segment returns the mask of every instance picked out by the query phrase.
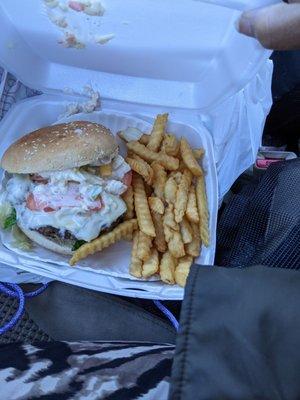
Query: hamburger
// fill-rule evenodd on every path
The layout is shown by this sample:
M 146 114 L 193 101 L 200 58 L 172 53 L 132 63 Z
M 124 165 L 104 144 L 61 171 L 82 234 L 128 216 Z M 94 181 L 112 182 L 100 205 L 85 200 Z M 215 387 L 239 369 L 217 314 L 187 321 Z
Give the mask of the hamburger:
M 55 125 L 37 130 L 24 136 L 11 145 L 4 154 L 1 161 L 1 166 L 6 172 L 6 181 L 3 193 L 4 201 L 10 204 L 12 212 L 8 225 L 16 223 L 26 236 L 39 245 L 58 253 L 69 255 L 84 243 L 89 242 L 116 225 L 122 219 L 122 215 L 126 212 L 126 206 L 121 197 L 131 183 L 131 171 L 129 166 L 118 152 L 118 146 L 111 132 L 102 125 L 84 121 L 78 121 L 69 123 Z

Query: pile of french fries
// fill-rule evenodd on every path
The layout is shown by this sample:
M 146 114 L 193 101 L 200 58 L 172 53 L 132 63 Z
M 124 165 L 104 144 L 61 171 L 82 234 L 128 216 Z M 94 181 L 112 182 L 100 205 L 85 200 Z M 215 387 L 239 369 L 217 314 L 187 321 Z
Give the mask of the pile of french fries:
M 203 149 L 192 149 L 185 138 L 178 139 L 167 131 L 168 114 L 157 115 L 150 135 L 143 134 L 138 140 L 129 141 L 120 131 L 119 136 L 127 141 L 127 153 L 126 161 L 133 171 L 133 178 L 132 185 L 122 197 L 128 208 L 123 222 L 110 232 L 103 235 L 91 242 L 84 245 L 75 251 L 70 262 L 72 266 L 81 259 L 112 244 L 121 239 L 131 239 L 133 243 L 131 257 L 130 274 L 138 278 L 147 278 L 159 274 L 161 280 L 168 284 L 178 284 L 184 287 L 194 258 L 199 256 L 201 251 L 201 245 L 209 246 L 209 216 L 205 186 L 204 173 L 200 163 L 204 153 Z

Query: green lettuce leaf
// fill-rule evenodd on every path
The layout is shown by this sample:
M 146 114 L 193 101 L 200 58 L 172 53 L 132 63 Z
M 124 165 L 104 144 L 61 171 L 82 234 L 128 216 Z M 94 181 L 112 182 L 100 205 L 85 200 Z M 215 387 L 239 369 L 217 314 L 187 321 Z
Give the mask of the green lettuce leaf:
M 87 242 L 83 240 L 77 240 L 74 244 L 72 248 L 72 251 L 76 251 L 78 249 L 84 244 Z
M 8 229 L 15 225 L 16 223 L 16 211 L 13 207 L 12 210 L 10 214 L 5 218 L 4 223 L 3 225 L 4 229 Z
M 6 201 L 0 204 L 0 224 L 3 229 L 4 227 L 5 221 L 11 214 L 13 209 L 10 203 Z

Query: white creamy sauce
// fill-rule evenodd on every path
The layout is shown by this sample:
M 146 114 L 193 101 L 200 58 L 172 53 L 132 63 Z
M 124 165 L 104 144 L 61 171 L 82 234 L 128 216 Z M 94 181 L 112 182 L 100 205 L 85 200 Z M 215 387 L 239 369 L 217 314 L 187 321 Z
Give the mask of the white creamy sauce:
M 120 195 L 128 188 L 121 181 L 125 174 L 130 170 L 129 166 L 121 156 L 117 156 L 112 162 L 113 172 L 111 177 L 104 179 L 100 177 L 78 169 L 69 169 L 61 171 L 39 173 L 39 175 L 48 180 L 47 184 L 36 183 L 31 181 L 28 175 L 15 174 L 7 181 L 6 190 L 6 200 L 10 202 L 16 209 L 18 223 L 25 228 L 30 229 L 35 229 L 45 226 L 51 226 L 62 231 L 67 230 L 71 232 L 75 237 L 81 240 L 90 241 L 98 236 L 100 231 L 108 227 L 122 215 L 126 210 L 126 206 Z M 62 206 L 59 210 L 50 212 L 38 211 L 32 211 L 26 207 L 26 199 L 31 192 L 38 201 L 47 204 L 55 204 L 55 197 L 59 203 L 59 199 L 62 198 L 70 193 L 70 185 L 78 185 L 75 190 L 80 194 L 80 207 L 72 207 Z M 90 210 L 99 198 L 100 195 L 103 206 L 98 212 Z M 64 201 L 68 204 L 68 198 L 64 197 Z
M 68 230 L 79 240 L 91 241 L 98 236 L 100 231 L 108 227 L 122 215 L 126 210 L 126 206 L 124 202 L 120 197 L 109 194 L 103 195 L 104 207 L 99 211 L 83 212 L 82 208 L 61 208 L 60 210 L 52 212 L 32 211 L 27 208 L 24 204 L 15 206 L 16 208 L 18 221 L 20 225 L 28 229 L 36 229 L 45 226 L 51 226 L 63 231 Z

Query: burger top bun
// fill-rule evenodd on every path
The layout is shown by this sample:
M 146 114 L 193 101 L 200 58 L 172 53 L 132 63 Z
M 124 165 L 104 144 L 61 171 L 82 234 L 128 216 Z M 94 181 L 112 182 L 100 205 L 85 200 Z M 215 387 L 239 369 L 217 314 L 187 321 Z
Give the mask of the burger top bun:
M 10 173 L 36 173 L 48 171 L 55 171 L 78 167 L 90 164 L 108 163 L 118 152 L 118 146 L 110 130 L 101 125 L 85 121 L 77 121 L 73 122 L 55 125 L 39 129 L 22 137 L 11 145 L 4 154 L 1 161 L 1 167 Z

